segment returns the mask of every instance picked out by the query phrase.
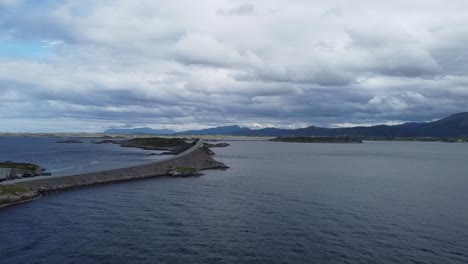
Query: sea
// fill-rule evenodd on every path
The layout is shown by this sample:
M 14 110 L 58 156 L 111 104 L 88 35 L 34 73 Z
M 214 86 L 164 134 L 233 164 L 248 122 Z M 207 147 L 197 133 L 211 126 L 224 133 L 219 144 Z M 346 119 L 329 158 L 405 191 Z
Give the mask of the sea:
M 468 144 L 427 142 L 365 142 L 361 144 L 310 144 L 257 141 L 229 141 L 230 147 L 213 149 L 216 153 L 214 158 L 231 166 L 227 171 L 205 171 L 205 176 L 189 178 L 176 178 L 164 177 L 84 188 L 47 195 L 34 201 L 0 209 L 0 263 L 248 263 L 468 263 Z M 16 138 L 14 146 L 9 146 L 5 152 L 4 143 L 11 140 L 3 138 L 0 160 L 26 159 L 43 164 L 52 171 L 75 166 L 81 171 L 97 162 L 103 167 L 150 161 L 140 150 L 120 147 L 116 145 L 77 144 L 56 146 L 56 139 Z
M 38 165 L 52 173 L 52 176 L 57 176 L 70 175 L 104 170 L 121 168 L 136 165 L 146 164 L 168 156 L 163 155 L 156 155 L 164 152 L 155 150 L 144 150 L 136 148 L 125 148 L 115 144 L 97 144 L 107 138 L 64 138 L 26 137 L 0 137 L 0 162 L 6 161 L 23 162 L 30 162 Z M 76 140 L 82 143 L 59 143 L 68 140 Z

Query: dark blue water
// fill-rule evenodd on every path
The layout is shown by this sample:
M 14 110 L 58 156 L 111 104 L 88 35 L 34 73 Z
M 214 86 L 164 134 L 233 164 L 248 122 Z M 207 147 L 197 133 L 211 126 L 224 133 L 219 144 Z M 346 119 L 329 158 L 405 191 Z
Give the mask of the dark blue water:
M 194 178 L 162 178 L 87 188 L 50 195 L 26 204 L 0 209 L 0 263 L 7 263 L 468 263 L 468 144 L 375 142 L 360 144 L 309 144 L 250 142 L 232 142 L 231 148 L 215 149 L 218 158 L 232 167 L 226 171 L 209 171 L 205 176 Z
M 0 139 L 0 161 L 31 162 L 37 164 L 46 169 L 54 175 L 69 175 L 124 167 L 148 163 L 161 158 L 165 156 L 149 156 L 146 154 L 155 153 L 160 153 L 160 151 L 155 151 L 143 150 L 136 148 L 123 148 L 115 144 L 93 144 L 92 141 L 100 141 L 103 139 L 78 139 L 84 143 L 57 143 L 57 141 L 62 141 L 68 139 L 66 138 L 4 137 Z

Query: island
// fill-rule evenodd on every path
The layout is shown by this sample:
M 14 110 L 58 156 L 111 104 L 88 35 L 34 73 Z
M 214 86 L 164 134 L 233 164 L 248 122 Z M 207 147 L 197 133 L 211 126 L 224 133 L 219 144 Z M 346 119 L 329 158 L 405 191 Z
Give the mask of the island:
M 204 143 L 204 147 L 205 146 L 209 148 L 221 148 L 230 146 L 230 144 L 226 143 L 215 143 L 217 144 Z
M 305 136 L 297 137 L 291 136 L 289 137 L 278 137 L 271 139 L 269 139 L 269 141 L 278 142 L 283 142 L 304 143 L 361 143 L 363 142 L 361 138 L 357 137 L 341 136 L 336 137 L 322 136 Z
M 190 143 L 182 139 L 176 138 L 148 137 L 150 138 L 135 138 L 127 140 L 118 141 L 117 144 L 123 147 L 134 147 L 143 149 L 148 150 L 162 150 L 169 151 L 164 154 L 168 154 L 168 153 L 176 155 L 183 152 L 193 146 L 196 141 Z
M 129 140 L 122 144 L 126 146 L 140 147 L 150 149 L 163 147 L 174 151 L 178 151 L 177 155 L 172 156 L 165 159 L 146 164 L 124 168 L 74 175 L 33 180 L 9 185 L 0 185 L 0 207 L 12 205 L 17 203 L 29 201 L 50 193 L 99 184 L 104 184 L 121 182 L 156 177 L 169 176 L 178 177 L 199 176 L 203 170 L 218 169 L 224 170 L 230 168 L 223 163 L 215 160 L 209 155 L 213 152 L 203 145 L 203 140 L 199 139 L 192 142 L 180 141 L 177 139 L 144 138 L 146 139 L 135 139 Z
M 71 139 L 68 140 L 58 141 L 55 143 L 70 143 L 72 144 L 83 143 L 81 140 Z
M 362 137 L 363 140 L 370 141 L 405 141 L 414 142 L 435 142 L 456 143 L 468 143 L 468 137 L 415 137 L 383 137 L 365 136 L 367 137 Z
M 183 152 L 191 147 L 194 143 L 186 142 L 189 140 L 178 138 L 173 138 L 151 137 L 144 137 L 142 138 L 135 138 L 124 140 L 118 140 L 106 139 L 101 141 L 93 142 L 95 144 L 116 144 L 122 147 L 134 147 L 143 149 L 148 150 L 162 150 L 167 151 L 158 155 L 176 155 Z M 150 155 L 156 155 L 155 153 Z

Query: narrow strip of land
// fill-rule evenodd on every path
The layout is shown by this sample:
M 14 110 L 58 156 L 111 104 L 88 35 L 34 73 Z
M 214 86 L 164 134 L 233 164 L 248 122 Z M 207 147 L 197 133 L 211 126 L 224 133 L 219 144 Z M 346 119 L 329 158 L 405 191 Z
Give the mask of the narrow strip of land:
M 11 189 L 11 192 L 0 193 L 0 206 L 11 205 L 23 201 L 27 201 L 44 194 L 92 185 L 127 181 L 145 178 L 155 177 L 168 175 L 168 170 L 172 168 L 193 168 L 198 170 L 219 169 L 227 168 L 226 165 L 213 159 L 202 147 L 204 140 L 198 139 L 191 148 L 177 155 L 160 160 L 149 164 L 117 169 L 75 175 L 51 178 L 39 179 L 35 179 L 3 187 Z
M 45 179 L 49 180 L 49 179 L 65 177 L 71 177 L 90 173 L 79 173 L 81 174 L 63 175 L 58 175 L 40 176 L 29 178 L 16 179 L 2 182 L 0 182 L 0 185 L 10 185 L 27 182 L 40 180 Z M 192 146 L 188 149 L 176 155 L 168 156 L 164 158 L 154 161 L 150 164 L 156 164 L 160 162 L 176 159 L 183 156 L 191 153 L 196 150 L 202 146 L 204 142 L 202 139 L 198 139 L 193 146 Z M 118 168 L 119 169 L 107 170 L 106 171 L 112 171 L 119 170 L 122 168 Z

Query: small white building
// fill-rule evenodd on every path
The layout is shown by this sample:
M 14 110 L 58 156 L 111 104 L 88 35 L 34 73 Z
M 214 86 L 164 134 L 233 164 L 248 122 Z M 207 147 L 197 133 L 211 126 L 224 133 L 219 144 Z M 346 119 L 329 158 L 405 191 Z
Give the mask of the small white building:
M 4 180 L 10 177 L 11 177 L 12 171 L 12 169 L 10 168 L 0 168 L 0 180 Z

